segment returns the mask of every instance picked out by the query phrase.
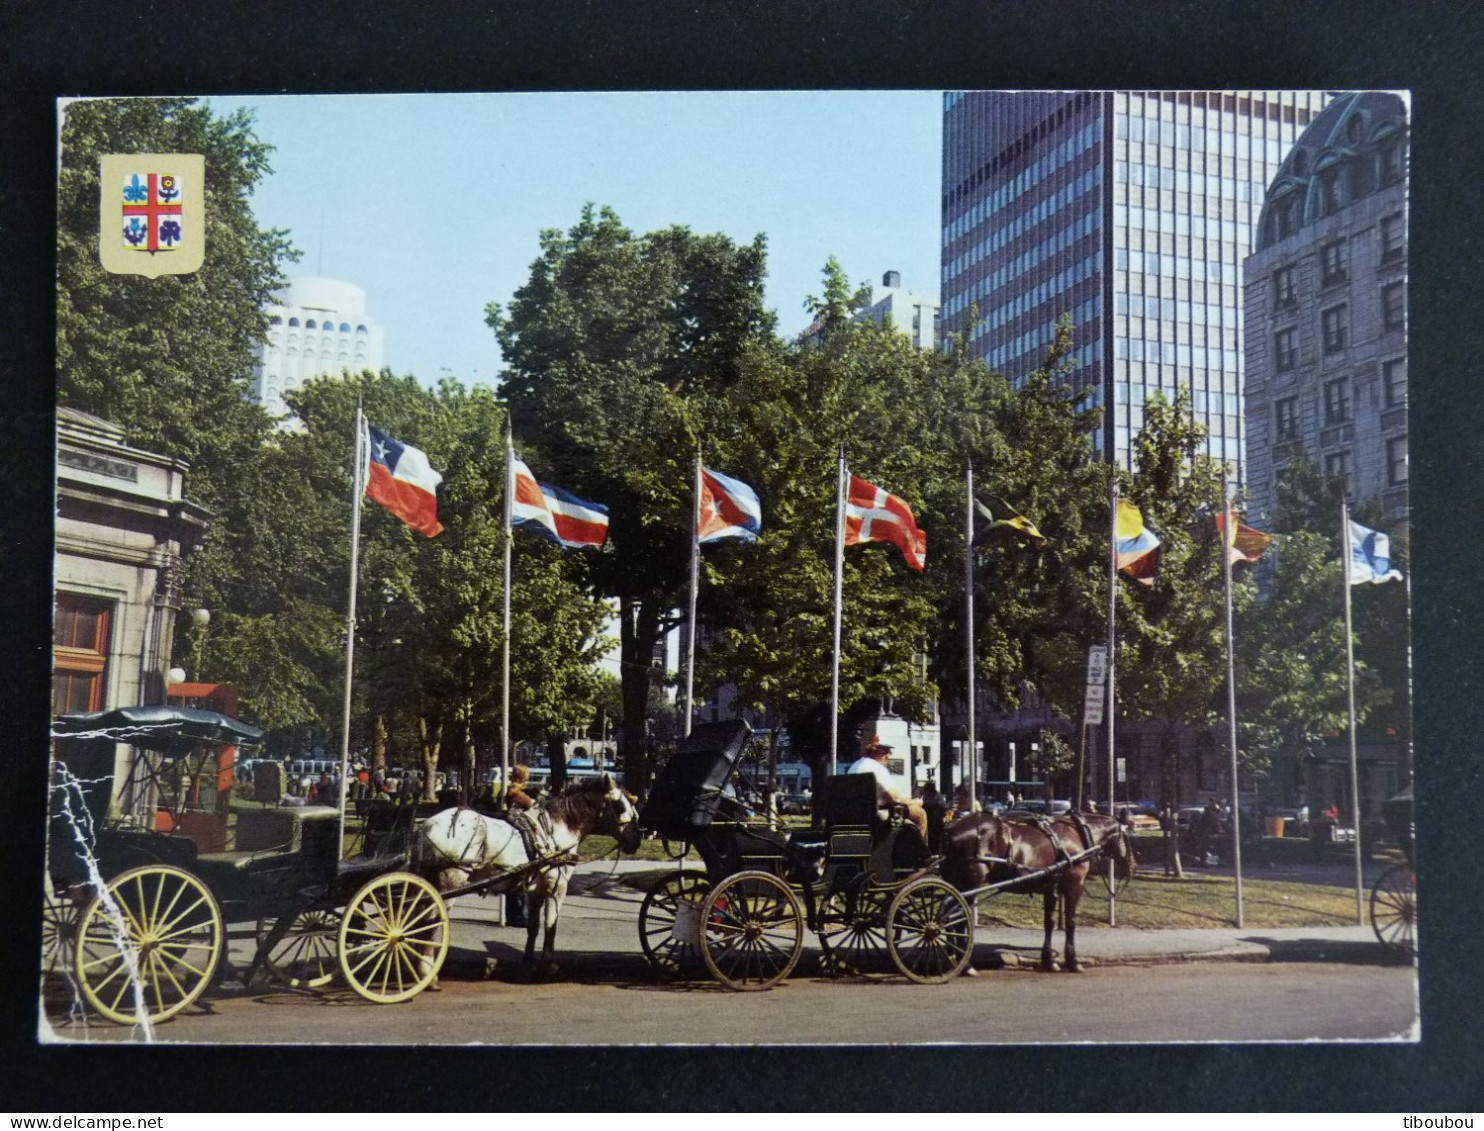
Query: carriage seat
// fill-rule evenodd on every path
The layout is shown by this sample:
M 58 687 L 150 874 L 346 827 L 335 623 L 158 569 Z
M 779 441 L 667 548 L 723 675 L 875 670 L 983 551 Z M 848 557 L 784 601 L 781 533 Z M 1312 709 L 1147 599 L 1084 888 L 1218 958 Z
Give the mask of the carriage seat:
M 338 838 L 338 814 L 331 808 L 308 807 L 299 809 L 246 810 L 239 813 L 235 842 L 237 847 L 233 851 L 197 854 L 197 864 L 206 873 L 269 871 L 285 867 L 287 861 L 302 862 L 327 862 L 334 859 Z

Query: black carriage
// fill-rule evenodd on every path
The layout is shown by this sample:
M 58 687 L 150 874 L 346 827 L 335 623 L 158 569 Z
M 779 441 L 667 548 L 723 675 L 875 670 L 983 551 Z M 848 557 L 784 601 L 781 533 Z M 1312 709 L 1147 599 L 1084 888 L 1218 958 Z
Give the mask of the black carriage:
M 340 973 L 359 995 L 379 1002 L 405 1001 L 433 980 L 448 948 L 448 918 L 442 899 L 426 881 L 402 870 L 407 862 L 406 846 L 383 840 L 382 852 L 341 860 L 342 816 L 334 807 L 280 807 L 281 776 L 266 772 L 254 803 L 232 809 L 234 751 L 261 742 L 261 730 L 216 712 L 169 706 L 145 706 L 64 716 L 55 721 L 43 960 L 47 972 L 70 971 L 90 1009 L 120 1024 L 166 1020 L 196 1001 L 223 969 L 227 924 L 251 923 L 257 944 L 245 981 L 260 969 L 286 986 L 318 988 Z M 115 759 L 120 745 L 131 748 L 118 774 Z
M 1388 829 L 1403 851 L 1407 862 L 1390 867 L 1380 875 L 1373 888 L 1370 905 L 1371 921 L 1377 937 L 1384 945 L 1410 957 L 1415 955 L 1417 939 L 1415 849 L 1415 835 L 1412 786 L 1408 787 L 1382 804 L 1382 814 Z
M 656 781 L 639 818 L 645 829 L 673 843 L 696 848 L 705 871 L 680 869 L 663 878 L 647 894 L 640 911 L 640 941 L 647 959 L 658 972 L 675 973 L 698 961 L 729 989 L 760 990 L 773 986 L 791 972 L 801 956 L 806 926 L 816 933 L 830 973 L 863 973 L 895 969 L 915 982 L 943 982 L 963 971 L 973 952 L 973 915 L 968 901 L 933 872 L 934 858 L 902 812 L 880 810 L 875 777 L 864 773 L 827 778 L 823 790 L 824 826 L 783 832 L 773 827 L 745 798 L 746 782 L 733 770 L 751 732 L 745 721 L 699 725 L 679 746 Z

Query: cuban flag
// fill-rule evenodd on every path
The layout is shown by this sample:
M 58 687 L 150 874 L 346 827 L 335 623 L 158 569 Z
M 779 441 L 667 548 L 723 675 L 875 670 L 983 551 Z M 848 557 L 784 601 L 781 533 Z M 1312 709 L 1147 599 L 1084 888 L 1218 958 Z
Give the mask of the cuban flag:
M 565 548 L 601 547 L 606 540 L 609 524 L 607 506 L 584 501 L 558 487 L 538 482 L 523 461 L 512 455 L 512 467 L 515 489 L 512 504 L 512 526 L 520 526 Z
M 900 549 L 910 567 L 920 572 L 925 570 L 926 536 L 917 526 L 911 511 L 904 501 L 852 473 L 849 478 L 845 512 L 845 546 L 875 541 L 892 543 Z
M 437 489 L 442 480 L 442 475 L 431 467 L 425 454 L 421 450 L 398 441 L 376 427 L 368 425 L 368 463 L 365 492 L 369 498 L 385 507 L 416 531 L 428 537 L 434 537 L 444 529 L 437 519 Z
M 1368 583 L 1378 584 L 1395 580 L 1402 580 L 1402 574 L 1390 565 L 1389 537 L 1385 534 L 1350 521 L 1349 526 L 1350 557 L 1349 566 L 1349 584 L 1354 585 Z
M 739 538 L 749 542 L 755 542 L 761 529 L 761 509 L 758 497 L 751 487 L 737 480 L 702 466 L 701 477 L 700 513 L 697 531 L 697 543 L 709 543 L 731 538 Z

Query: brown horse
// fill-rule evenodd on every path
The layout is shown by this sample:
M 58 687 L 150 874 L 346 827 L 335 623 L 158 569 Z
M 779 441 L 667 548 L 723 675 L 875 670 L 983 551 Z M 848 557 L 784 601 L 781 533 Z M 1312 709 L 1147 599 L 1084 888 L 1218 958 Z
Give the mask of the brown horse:
M 1057 896 L 1064 898 L 1065 970 L 1080 971 L 1075 949 L 1076 912 L 1092 864 L 1105 856 L 1112 859 L 1122 879 L 1132 878 L 1136 863 L 1124 829 L 1111 815 L 1067 813 L 1048 819 L 976 815 L 953 823 L 945 832 L 943 877 L 962 892 L 994 884 L 1007 883 L 1006 891 L 1043 894 L 1045 934 L 1040 964 L 1045 971 L 1056 969 L 1052 944 Z

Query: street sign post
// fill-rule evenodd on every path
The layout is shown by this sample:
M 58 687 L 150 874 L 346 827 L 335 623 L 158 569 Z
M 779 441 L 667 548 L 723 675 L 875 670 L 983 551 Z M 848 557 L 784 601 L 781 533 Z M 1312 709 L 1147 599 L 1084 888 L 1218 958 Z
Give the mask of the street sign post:
M 1084 702 L 1084 722 L 1088 725 L 1101 725 L 1104 717 L 1104 689 L 1107 667 L 1107 650 L 1105 645 L 1095 644 L 1089 647 L 1087 681 Z

